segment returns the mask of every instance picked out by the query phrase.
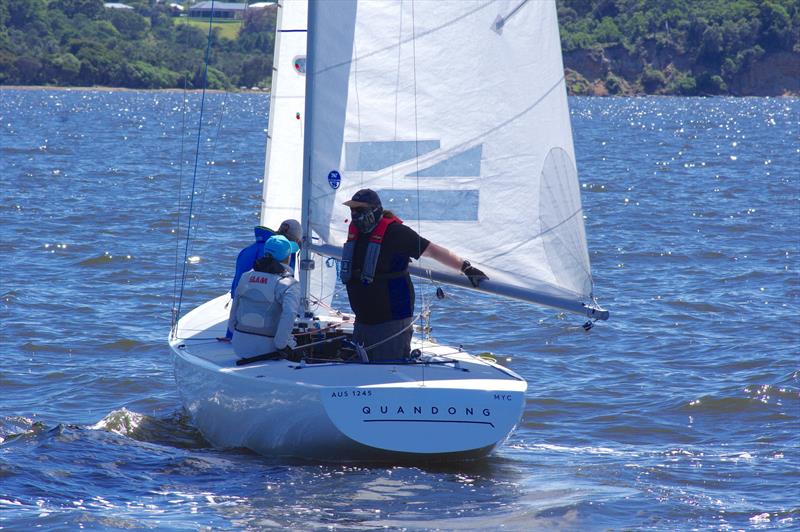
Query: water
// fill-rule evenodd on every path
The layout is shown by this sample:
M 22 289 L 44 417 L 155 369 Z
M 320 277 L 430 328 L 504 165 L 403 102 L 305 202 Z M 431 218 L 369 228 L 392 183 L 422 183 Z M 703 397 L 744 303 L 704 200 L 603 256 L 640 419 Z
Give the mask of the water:
M 597 294 L 613 318 L 585 334 L 578 319 L 525 305 L 451 290 L 452 297 L 433 317 L 434 336 L 441 341 L 500 354 L 530 382 L 523 423 L 503 448 L 482 462 L 436 467 L 349 465 L 276 461 L 245 452 L 212 450 L 187 423 L 179 403 L 166 342 L 175 285 L 177 211 L 185 232 L 200 97 L 192 94 L 185 113 L 181 93 L 0 90 L 0 440 L 0 527 L 16 530 L 93 528 L 98 529 L 441 529 L 800 529 L 800 327 L 797 309 L 800 302 L 800 99 L 572 99 L 573 124 Z M 264 96 L 211 94 L 207 96 L 194 211 L 196 231 L 182 312 L 226 290 L 237 250 L 249 241 L 258 215 L 268 99 Z

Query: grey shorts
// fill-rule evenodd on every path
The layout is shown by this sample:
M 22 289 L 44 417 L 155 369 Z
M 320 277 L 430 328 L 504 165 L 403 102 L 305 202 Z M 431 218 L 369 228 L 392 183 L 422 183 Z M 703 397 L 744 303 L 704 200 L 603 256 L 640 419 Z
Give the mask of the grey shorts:
M 370 361 L 386 362 L 391 361 L 399 361 L 409 358 L 410 350 L 410 344 L 413 333 L 412 318 L 388 321 L 380 324 L 371 325 L 355 323 L 354 328 L 353 339 L 356 343 L 361 344 L 365 347 Z

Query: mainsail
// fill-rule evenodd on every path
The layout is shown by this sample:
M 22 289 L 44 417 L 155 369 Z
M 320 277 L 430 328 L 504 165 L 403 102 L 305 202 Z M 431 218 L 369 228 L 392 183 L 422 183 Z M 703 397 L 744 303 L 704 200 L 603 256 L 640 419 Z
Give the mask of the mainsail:
M 305 101 L 306 79 L 306 51 L 308 8 L 308 0 L 286 0 L 278 4 L 275 38 L 275 48 L 269 116 L 267 147 L 262 195 L 261 224 L 276 230 L 284 219 L 301 219 L 301 213 Z M 329 305 L 335 290 L 336 276 L 334 267 L 325 267 L 324 261 L 317 261 L 319 266 L 310 279 L 310 291 L 313 300 Z
M 380 194 L 384 205 L 420 234 L 470 260 L 491 277 L 481 289 L 599 318 L 608 314 L 593 305 L 592 282 L 568 110 L 555 2 L 519 0 L 454 0 L 428 1 L 346 0 L 334 2 L 311 0 L 309 19 L 304 185 L 304 229 L 321 237 L 316 249 L 334 255 L 346 239 L 350 211 L 341 204 L 362 188 L 372 188 Z M 435 278 L 457 282 L 467 281 L 434 261 L 422 261 L 417 271 L 427 270 Z

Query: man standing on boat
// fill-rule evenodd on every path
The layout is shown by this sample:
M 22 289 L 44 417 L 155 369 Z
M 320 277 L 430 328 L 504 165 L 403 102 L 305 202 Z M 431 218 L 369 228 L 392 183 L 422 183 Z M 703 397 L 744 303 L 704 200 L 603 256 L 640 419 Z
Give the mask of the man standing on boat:
M 228 322 L 228 329 L 234 331 L 232 341 L 233 347 L 237 355 L 245 357 L 267 353 L 290 350 L 296 345 L 292 333 L 301 295 L 300 287 L 289 264 L 290 257 L 299 250 L 298 245 L 280 234 L 269 238 L 264 244 L 262 257 L 257 260 L 252 270 L 243 274 L 237 286 Z
M 254 228 L 255 238 L 255 242 L 242 249 L 239 253 L 236 260 L 236 267 L 230 290 L 231 298 L 234 298 L 239 281 L 242 275 L 253 268 L 257 260 L 264 255 L 264 244 L 272 235 L 282 235 L 299 246 L 302 239 L 302 231 L 299 222 L 294 219 L 287 219 L 282 222 L 277 231 L 271 229 L 263 226 L 257 226 Z M 231 340 L 233 333 L 229 327 L 224 338 L 216 338 L 220 341 L 227 341 Z M 295 256 L 293 253 L 288 264 L 294 269 Z
M 450 251 L 423 238 L 390 211 L 384 211 L 378 194 L 370 189 L 361 189 L 351 199 L 343 204 L 351 208 L 351 222 L 342 257 L 341 278 L 347 289 L 350 305 L 355 315 L 353 340 L 364 346 L 371 361 L 398 361 L 409 358 L 415 299 L 415 292 L 408 270 L 410 259 L 425 256 L 464 273 L 475 288 L 487 277 L 484 273 Z

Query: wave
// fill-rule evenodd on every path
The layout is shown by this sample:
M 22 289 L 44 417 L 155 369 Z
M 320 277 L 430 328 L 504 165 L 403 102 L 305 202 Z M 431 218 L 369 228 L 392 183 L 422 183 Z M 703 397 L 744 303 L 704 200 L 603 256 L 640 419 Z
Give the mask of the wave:
M 111 254 L 108 252 L 104 252 L 103 254 L 83 260 L 77 263 L 78 266 L 93 266 L 104 265 L 112 263 L 127 261 L 131 260 L 132 256 L 124 254 L 116 255 Z
M 737 396 L 717 396 L 705 395 L 691 401 L 687 404 L 683 404 L 680 410 L 691 414 L 709 413 L 714 414 L 727 414 L 758 411 L 763 411 L 765 406 L 769 406 L 771 412 L 775 407 L 790 406 L 795 408 L 789 408 L 786 413 L 795 412 L 794 417 L 796 417 L 800 407 L 800 390 L 796 387 L 785 385 L 754 384 L 745 386 L 743 390 L 744 396 L 737 390 Z
M 21 416 L 11 416 L 0 419 L 0 445 L 48 434 L 56 438 L 68 430 L 85 431 L 104 431 L 120 435 L 140 442 L 153 443 L 181 449 L 202 449 L 211 447 L 209 443 L 203 439 L 199 432 L 189 424 L 188 417 L 181 411 L 175 412 L 162 418 L 139 413 L 124 408 L 112 411 L 94 425 L 85 426 L 59 423 L 49 428 L 45 423 Z
M 42 422 L 36 421 L 26 417 L 20 416 L 8 416 L 10 417 L 0 418 L 0 445 L 4 444 L 25 436 L 38 434 L 46 430 L 45 426 Z
M 183 412 L 179 411 L 162 418 L 142 414 L 124 408 L 110 412 L 96 424 L 87 428 L 94 430 L 99 430 L 116 433 L 138 441 L 161 444 L 184 449 L 198 449 L 211 447 L 209 443 L 203 439 L 199 432 L 188 423 L 189 419 Z
M 136 350 L 142 348 L 150 347 L 150 345 L 136 340 L 128 339 L 123 339 L 115 341 L 98 347 L 101 349 L 114 350 L 118 350 L 128 352 Z

